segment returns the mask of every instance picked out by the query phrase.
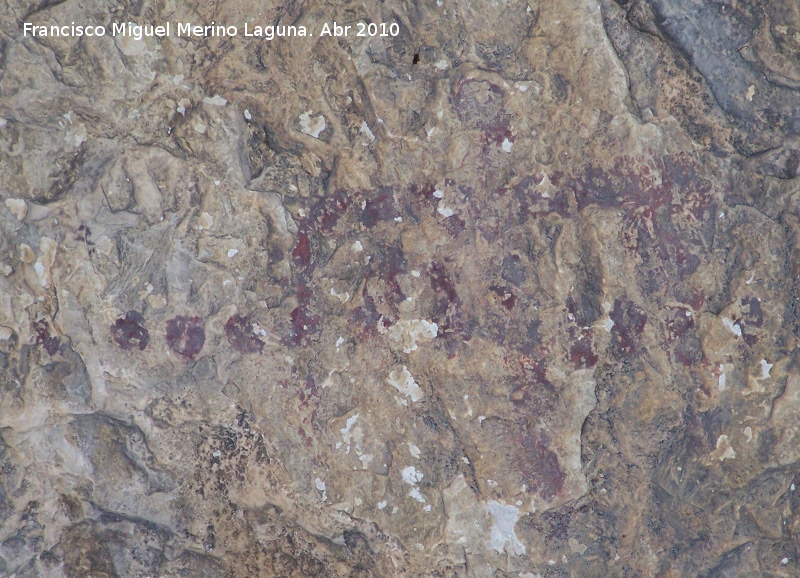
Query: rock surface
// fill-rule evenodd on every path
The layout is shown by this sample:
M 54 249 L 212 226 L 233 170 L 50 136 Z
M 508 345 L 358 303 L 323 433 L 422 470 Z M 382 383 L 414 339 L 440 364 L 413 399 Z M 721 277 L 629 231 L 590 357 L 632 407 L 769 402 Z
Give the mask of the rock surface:
M 478 577 L 797 576 L 800 572 L 798 305 L 800 268 L 800 11 L 792 0 L 707 3 L 690 0 L 613 0 L 277 3 L 234 0 L 206 3 L 11 0 L 0 8 L 0 469 L 0 575 L 18 577 L 474 576 Z M 325 23 L 397 23 L 398 36 L 282 38 L 23 37 L 22 25 L 86 22 L 292 24 L 318 32 Z

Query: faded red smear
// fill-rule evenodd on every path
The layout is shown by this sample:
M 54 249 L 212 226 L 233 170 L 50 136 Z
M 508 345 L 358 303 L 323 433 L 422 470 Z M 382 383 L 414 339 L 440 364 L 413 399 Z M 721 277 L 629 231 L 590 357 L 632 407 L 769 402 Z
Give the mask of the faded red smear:
M 366 200 L 360 219 L 362 224 L 367 228 L 371 228 L 382 221 L 390 221 L 399 215 L 395 205 L 393 191 L 389 188 L 384 188 Z
M 614 325 L 611 330 L 612 340 L 612 345 L 617 353 L 623 356 L 635 355 L 638 351 L 638 339 L 642 332 L 647 321 L 647 316 L 636 304 L 630 301 L 622 301 L 616 298 L 614 308 L 609 316 L 614 323 Z
M 166 327 L 167 331 L 166 338 L 167 343 L 171 350 L 182 357 L 187 360 L 193 359 L 203 348 L 205 340 L 205 332 L 199 317 L 193 317 L 179 316 L 167 321 Z
M 262 353 L 264 344 L 255 334 L 253 330 L 253 322 L 247 317 L 238 315 L 234 315 L 227 321 L 224 329 L 227 338 L 232 347 L 237 351 L 241 353 Z
M 311 249 L 309 237 L 303 232 L 298 232 L 296 243 L 292 253 L 293 259 L 295 263 L 301 266 L 308 266 L 311 262 Z
M 594 352 L 591 332 L 586 330 L 581 330 L 579 334 L 580 339 L 574 338 L 570 351 L 570 359 L 573 364 L 580 368 L 587 368 L 594 367 L 598 361 L 598 355 Z
M 523 481 L 531 489 L 538 492 L 543 499 L 551 501 L 562 492 L 566 477 L 560 466 L 557 455 L 547 447 L 545 437 L 537 432 L 526 433 L 521 437 L 520 444 L 524 452 L 524 458 L 520 461 L 519 470 L 523 477 Z
M 51 356 L 55 355 L 58 351 L 60 347 L 60 340 L 58 337 L 54 337 L 49 334 L 47 323 L 42 320 L 35 323 L 35 330 L 37 335 L 37 339 L 36 341 L 37 345 L 41 344 L 47 353 Z
M 515 295 L 508 286 L 490 286 L 489 290 L 495 293 L 504 307 L 509 310 L 513 309 L 516 304 L 516 297 Z

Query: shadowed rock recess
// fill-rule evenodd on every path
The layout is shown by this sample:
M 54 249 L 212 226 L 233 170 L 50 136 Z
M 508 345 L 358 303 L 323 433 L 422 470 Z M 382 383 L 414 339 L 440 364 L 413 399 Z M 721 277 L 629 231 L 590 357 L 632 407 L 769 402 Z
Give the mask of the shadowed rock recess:
M 800 318 L 800 8 L 795 0 L 502 0 L 218 1 L 9 0 L 0 11 L 0 576 L 31 577 L 602 577 L 795 577 L 800 575 Z M 104 37 L 25 36 L 23 23 L 107 25 Z M 113 22 L 173 23 L 170 38 L 113 36 Z M 304 25 L 313 37 L 268 39 L 243 36 L 244 25 Z M 239 35 L 202 37 L 175 35 L 176 22 L 235 24 Z M 394 24 L 396 35 L 357 37 L 357 22 Z M 352 25 L 348 36 L 318 36 L 325 22 Z

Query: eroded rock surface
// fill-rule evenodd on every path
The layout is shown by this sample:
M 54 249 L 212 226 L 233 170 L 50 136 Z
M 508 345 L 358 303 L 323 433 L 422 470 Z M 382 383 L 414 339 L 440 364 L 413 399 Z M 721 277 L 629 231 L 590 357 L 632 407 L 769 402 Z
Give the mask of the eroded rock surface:
M 798 366 L 798 103 L 800 18 L 792 1 L 701 4 L 690 0 L 442 2 L 265 3 L 231 0 L 209 4 L 14 1 L 0 8 L 0 406 L 0 576 L 476 576 L 796 576 L 800 573 L 797 421 L 800 413 Z M 21 35 L 22 23 L 125 22 L 290 23 L 318 32 L 324 22 L 397 22 L 397 37 L 227 38 L 34 38 Z

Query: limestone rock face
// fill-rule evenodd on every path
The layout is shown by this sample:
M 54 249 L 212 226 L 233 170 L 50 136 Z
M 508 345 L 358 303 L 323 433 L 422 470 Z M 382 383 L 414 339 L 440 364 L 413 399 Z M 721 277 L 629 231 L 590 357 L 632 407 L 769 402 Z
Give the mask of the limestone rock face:
M 0 569 L 2 577 L 462 576 L 466 577 L 795 576 L 800 574 L 798 306 L 800 267 L 800 12 L 792 0 L 709 3 L 669 0 L 255 2 L 235 0 L 207 3 L 12 0 L 0 8 Z M 130 23 L 173 26 L 170 37 L 24 35 L 23 25 Z M 236 25 L 238 35 L 177 36 L 175 27 L 185 23 Z M 308 37 L 244 37 L 244 25 L 306 27 Z M 358 22 L 393 24 L 396 34 L 358 36 Z M 332 23 L 351 26 L 347 36 L 319 36 Z

